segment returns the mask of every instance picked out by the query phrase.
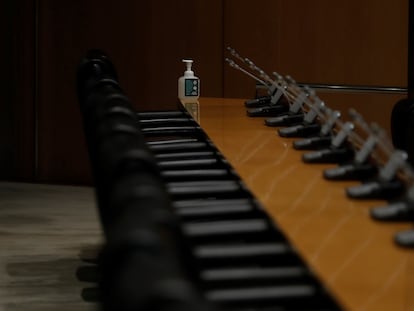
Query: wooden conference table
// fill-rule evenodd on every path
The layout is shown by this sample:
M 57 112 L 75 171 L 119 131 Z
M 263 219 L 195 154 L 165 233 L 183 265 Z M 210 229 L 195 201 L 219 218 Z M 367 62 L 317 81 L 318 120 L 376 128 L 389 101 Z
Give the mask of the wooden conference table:
M 322 169 L 336 165 L 304 164 L 301 159 L 302 152 L 292 149 L 292 139 L 279 137 L 275 129 L 264 126 L 264 118 L 248 118 L 241 99 L 202 98 L 199 102 L 199 123 L 218 148 L 234 167 L 241 177 L 313 270 L 346 310 L 371 311 L 397 311 L 414 310 L 414 250 L 402 249 L 393 244 L 393 236 L 396 232 L 414 227 L 409 223 L 379 223 L 372 220 L 369 215 L 369 208 L 385 204 L 383 201 L 360 201 L 347 199 L 344 188 L 357 182 L 335 182 L 323 180 Z
M 322 179 L 322 169 L 329 166 L 304 164 L 301 160 L 301 152 L 294 150 L 291 146 L 293 139 L 280 138 L 274 128 L 264 127 L 262 118 L 247 118 L 242 99 L 201 98 L 199 104 L 200 124 L 265 208 L 269 214 L 297 249 L 303 258 L 346 310 L 359 311 L 401 311 L 414 310 L 414 250 L 399 248 L 393 244 L 392 237 L 395 232 L 414 227 L 409 223 L 378 223 L 370 219 L 368 214 L 369 208 L 385 203 L 380 201 L 354 201 L 345 197 L 344 188 L 355 183 L 348 182 L 330 182 Z M 86 303 L 80 299 L 81 289 L 89 286 L 76 280 L 75 271 L 82 263 L 81 258 L 101 243 L 101 233 L 94 201 L 93 189 L 86 187 L 10 183 L 2 182 L 0 186 L 0 310 L 12 311 L 27 310 L 63 310 L 95 310 L 95 305 Z

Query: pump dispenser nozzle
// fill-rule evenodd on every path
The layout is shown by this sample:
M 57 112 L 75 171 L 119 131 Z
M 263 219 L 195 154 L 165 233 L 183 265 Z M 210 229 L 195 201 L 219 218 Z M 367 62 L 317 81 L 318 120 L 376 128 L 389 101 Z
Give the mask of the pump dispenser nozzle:
M 189 59 L 183 59 L 182 62 L 186 64 L 186 71 L 184 72 L 184 76 L 187 77 L 192 77 L 194 76 L 194 72 L 190 69 L 192 69 L 193 60 Z
M 189 71 L 191 71 L 191 67 L 193 62 L 193 60 L 189 59 L 183 59 L 182 62 L 186 64 L 188 72 Z

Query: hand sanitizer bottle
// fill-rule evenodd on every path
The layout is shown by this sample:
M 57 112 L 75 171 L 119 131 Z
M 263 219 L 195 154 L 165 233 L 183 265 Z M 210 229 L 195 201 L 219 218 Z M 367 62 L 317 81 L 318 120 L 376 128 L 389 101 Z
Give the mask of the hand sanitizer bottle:
M 183 76 L 179 78 L 178 83 L 178 97 L 182 103 L 193 103 L 197 101 L 199 97 L 200 91 L 200 82 L 199 78 L 195 76 L 193 71 L 191 69 L 193 60 L 184 59 L 182 60 L 186 65 L 186 70 Z

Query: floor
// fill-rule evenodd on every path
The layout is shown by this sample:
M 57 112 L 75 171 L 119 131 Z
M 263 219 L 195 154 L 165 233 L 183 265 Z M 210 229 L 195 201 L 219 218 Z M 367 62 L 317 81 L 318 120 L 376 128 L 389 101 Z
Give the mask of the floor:
M 80 282 L 75 275 L 78 268 L 85 265 L 88 258 L 93 258 L 101 242 L 101 233 L 95 207 L 93 189 L 86 187 L 60 186 L 0 182 L 0 311 L 75 310 L 80 311 L 97 309 L 94 303 L 85 302 L 82 298 L 81 293 L 84 288 L 93 287 L 93 283 Z

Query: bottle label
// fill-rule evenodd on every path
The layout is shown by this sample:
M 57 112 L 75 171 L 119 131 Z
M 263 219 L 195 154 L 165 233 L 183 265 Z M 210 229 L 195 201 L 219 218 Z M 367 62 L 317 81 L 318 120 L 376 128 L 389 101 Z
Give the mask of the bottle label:
M 197 79 L 185 79 L 185 96 L 199 96 L 199 80 Z

